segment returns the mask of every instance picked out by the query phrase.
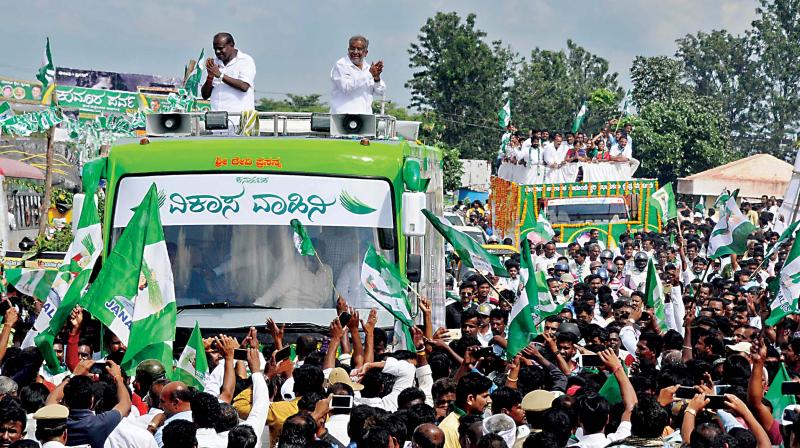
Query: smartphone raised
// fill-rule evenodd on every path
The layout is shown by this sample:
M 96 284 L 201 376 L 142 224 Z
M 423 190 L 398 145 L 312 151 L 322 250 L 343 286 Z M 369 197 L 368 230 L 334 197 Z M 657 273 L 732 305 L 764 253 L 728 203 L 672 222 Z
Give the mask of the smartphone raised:
M 237 360 L 246 361 L 247 359 L 248 350 L 246 349 L 235 349 L 234 352 L 234 359 Z
M 291 346 L 287 346 L 279 350 L 275 353 L 275 359 L 276 363 L 277 363 L 289 358 L 291 354 Z
M 721 409 L 725 407 L 725 396 L 721 395 L 707 395 L 706 398 L 710 401 L 705 407 L 709 409 Z
M 346 327 L 348 324 L 351 318 L 351 314 L 345 311 L 346 312 L 342 312 L 339 316 L 339 320 L 342 327 Z
M 681 386 L 675 391 L 674 397 L 680 399 L 691 399 L 698 393 L 697 390 L 692 387 Z
M 800 382 L 790 381 L 781 383 L 781 393 L 784 395 L 796 395 L 800 394 Z
M 604 365 L 599 355 L 593 354 L 585 354 L 581 356 L 582 362 L 582 367 L 599 367 Z
M 335 409 L 348 409 L 352 408 L 353 402 L 353 397 L 349 395 L 332 395 L 331 397 L 330 408 Z

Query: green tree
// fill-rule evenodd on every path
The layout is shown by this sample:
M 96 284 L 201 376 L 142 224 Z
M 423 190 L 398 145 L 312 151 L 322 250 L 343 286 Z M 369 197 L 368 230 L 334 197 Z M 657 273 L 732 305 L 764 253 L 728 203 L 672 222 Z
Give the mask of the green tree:
M 764 81 L 758 74 L 758 64 L 753 63 L 755 48 L 746 36 L 735 36 L 724 30 L 715 30 L 710 33 L 698 32 L 677 40 L 678 48 L 675 56 L 683 63 L 683 76 L 697 94 L 712 97 L 719 101 L 731 125 L 732 140 L 734 147 L 749 153 L 757 149 L 763 149 L 763 140 L 758 137 L 753 125 L 755 121 L 754 106 L 758 101 L 759 94 L 764 88 Z
M 754 97 L 756 123 L 759 130 L 768 136 L 767 144 L 763 149 L 768 150 L 777 156 L 791 161 L 794 154 L 793 139 L 790 134 L 796 133 L 800 122 L 800 72 L 795 65 L 800 58 L 800 0 L 760 0 L 756 11 L 759 17 L 754 21 L 748 35 L 754 48 L 758 76 L 764 80 L 763 88 L 751 93 Z
M 642 109 L 652 102 L 661 102 L 688 94 L 691 90 L 682 84 L 683 72 L 681 62 L 666 56 L 650 57 L 636 56 L 631 67 L 631 78 L 633 85 L 631 95 L 633 103 L 638 109 Z
M 596 131 L 615 114 L 617 105 L 622 98 L 623 92 L 617 81 L 617 73 L 609 73 L 608 61 L 589 52 L 572 41 L 567 40 L 567 50 L 554 51 L 537 48 L 532 51 L 529 59 L 522 61 L 516 74 L 514 85 L 511 90 L 511 96 L 515 102 L 513 114 L 515 122 L 524 126 L 557 130 L 569 130 L 582 101 L 588 101 L 589 112 L 583 124 L 583 130 Z
M 256 106 L 256 110 L 261 111 L 301 112 L 329 112 L 329 106 L 325 103 L 320 101 L 321 94 L 298 95 L 289 93 L 287 95 L 288 99 L 278 100 L 267 98 L 260 98 L 259 102 Z
M 460 159 L 460 153 L 458 149 L 445 146 L 446 145 L 438 145 L 442 152 L 443 181 L 444 191 L 453 191 L 461 187 L 461 178 L 463 174 L 463 165 Z
M 464 21 L 456 12 L 447 13 L 439 12 L 421 27 L 417 42 L 411 44 L 408 51 L 410 58 L 409 66 L 415 72 L 405 85 L 411 92 L 411 107 L 430 113 L 430 121 L 422 128 L 427 132 L 433 132 L 437 141 L 458 149 L 464 157 L 490 159 L 498 148 L 500 131 L 497 127 L 496 113 L 502 104 L 503 85 L 513 71 L 514 54 L 499 41 L 487 42 L 485 33 L 475 27 L 475 14 L 469 14 Z

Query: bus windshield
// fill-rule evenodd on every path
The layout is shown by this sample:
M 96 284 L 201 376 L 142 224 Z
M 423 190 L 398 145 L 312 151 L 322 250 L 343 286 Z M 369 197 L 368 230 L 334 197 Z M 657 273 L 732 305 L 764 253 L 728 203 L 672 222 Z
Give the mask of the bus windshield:
M 161 201 L 160 212 L 174 277 L 177 306 L 225 302 L 234 306 L 257 306 L 317 309 L 335 307 L 336 293 L 343 295 L 356 307 L 368 308 L 372 303 L 360 285 L 361 264 L 368 245 L 372 245 L 391 261 L 395 261 L 394 250 L 382 250 L 395 227 L 389 182 L 379 180 L 268 174 L 225 174 L 218 173 L 123 177 L 119 183 L 115 202 L 113 241 L 117 240 L 132 215 L 132 210 L 152 183 L 156 183 Z M 317 255 L 302 255 L 297 251 L 291 219 L 296 219 L 303 223 Z
M 625 201 L 622 197 L 607 197 L 605 198 L 584 198 L 562 199 L 551 199 L 546 204 L 546 214 L 549 221 L 553 224 L 585 222 L 605 222 L 624 221 L 628 219 L 628 210 Z

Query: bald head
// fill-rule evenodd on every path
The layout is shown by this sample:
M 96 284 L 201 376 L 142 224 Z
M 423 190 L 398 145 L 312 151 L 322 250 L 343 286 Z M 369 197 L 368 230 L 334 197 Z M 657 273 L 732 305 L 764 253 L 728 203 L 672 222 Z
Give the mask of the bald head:
M 443 448 L 445 441 L 445 436 L 442 430 L 432 423 L 426 423 L 418 426 L 415 430 L 412 437 L 412 446 L 415 448 Z
M 167 416 L 170 416 L 182 412 L 189 411 L 191 408 L 190 402 L 192 397 L 192 391 L 182 382 L 178 381 L 174 381 L 167 384 L 162 388 L 160 396 L 161 407 Z

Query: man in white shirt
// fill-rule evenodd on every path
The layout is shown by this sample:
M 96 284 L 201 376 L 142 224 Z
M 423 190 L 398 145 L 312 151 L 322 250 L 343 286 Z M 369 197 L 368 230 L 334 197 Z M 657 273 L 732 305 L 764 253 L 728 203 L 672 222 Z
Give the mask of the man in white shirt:
M 383 66 L 383 61 L 379 61 L 372 65 L 365 62 L 365 58 L 368 54 L 369 41 L 365 36 L 356 36 L 350 37 L 347 57 L 340 58 L 335 64 L 331 71 L 332 90 L 331 97 L 331 114 L 372 114 L 372 104 L 374 96 L 383 96 L 386 86 L 381 77 Z
M 201 89 L 202 98 L 211 100 L 211 109 L 232 112 L 255 110 L 254 81 L 256 73 L 256 67 L 253 58 L 234 47 L 235 43 L 231 33 L 219 33 L 214 36 L 213 45 L 216 58 L 207 58 L 206 65 L 208 75 Z
M 627 137 L 624 133 L 619 139 L 617 143 L 613 144 L 610 149 L 610 156 L 612 161 L 621 162 L 625 162 L 629 161 L 632 157 L 632 147 L 628 143 Z

